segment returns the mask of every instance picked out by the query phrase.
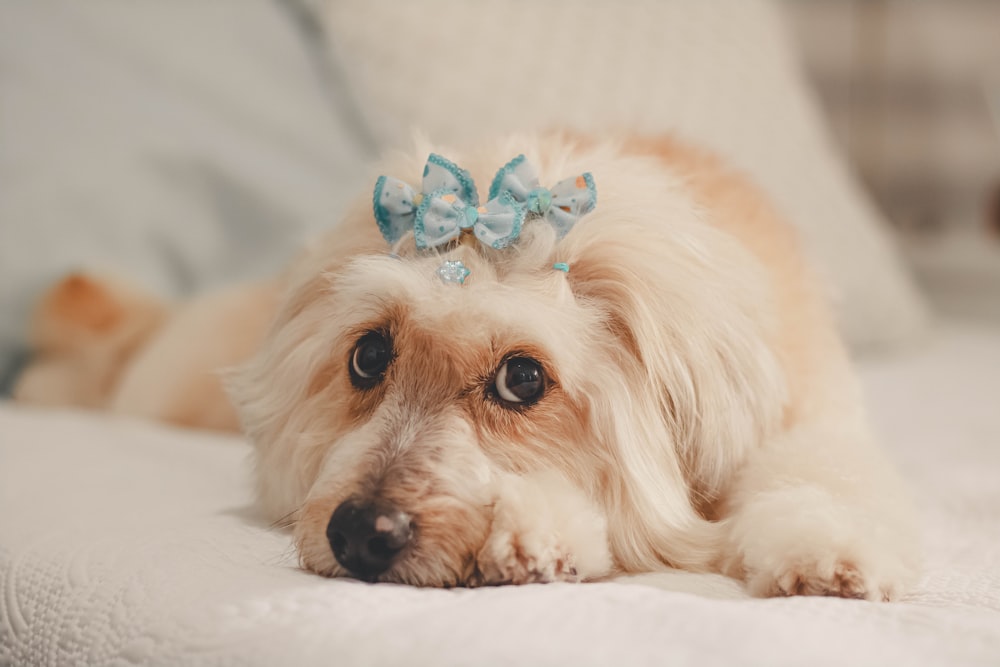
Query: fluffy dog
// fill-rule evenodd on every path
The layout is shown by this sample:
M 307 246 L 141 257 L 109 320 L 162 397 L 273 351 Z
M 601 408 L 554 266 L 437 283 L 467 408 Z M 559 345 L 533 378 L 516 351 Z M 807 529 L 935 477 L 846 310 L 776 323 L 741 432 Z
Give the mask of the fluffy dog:
M 171 319 L 156 337 L 156 371 L 133 371 L 123 400 L 141 393 L 146 416 L 172 417 L 177 396 L 191 401 L 191 369 L 171 360 L 190 358 L 192 347 L 221 350 L 198 358 L 203 370 L 232 361 L 225 340 L 239 331 L 238 356 L 250 357 L 229 375 L 228 383 L 245 431 L 255 446 L 259 501 L 273 519 L 289 518 L 303 566 L 322 575 L 439 586 L 587 580 L 672 567 L 742 577 L 754 595 L 819 594 L 887 601 L 901 594 L 916 574 L 918 560 L 910 511 L 899 481 L 870 435 L 855 380 L 822 292 L 803 259 L 793 233 L 756 188 L 709 155 L 667 139 L 606 143 L 549 135 L 513 138 L 464 152 L 443 151 L 484 183 L 507 159 L 523 151 L 538 168 L 542 184 L 591 171 L 601 199 L 563 238 L 545 220 L 527 220 L 515 244 L 497 250 L 466 235 L 430 251 L 419 251 L 410 232 L 389 247 L 377 228 L 369 194 L 274 286 L 242 292 L 243 311 L 214 307 Z M 416 184 L 432 146 L 386 161 L 383 172 Z M 445 261 L 460 261 L 470 273 L 463 284 L 442 282 L 436 273 Z M 266 334 L 261 312 L 274 318 Z

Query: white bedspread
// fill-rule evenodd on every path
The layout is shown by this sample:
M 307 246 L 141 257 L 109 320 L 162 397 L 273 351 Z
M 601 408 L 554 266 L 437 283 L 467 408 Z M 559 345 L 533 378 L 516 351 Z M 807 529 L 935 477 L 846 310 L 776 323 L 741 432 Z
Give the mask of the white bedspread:
M 242 441 L 71 412 L 53 413 L 0 405 L 0 664 L 409 665 L 827 665 L 999 665 L 1000 654 L 1000 332 L 952 325 L 939 330 L 927 348 L 866 364 L 863 370 L 875 423 L 915 487 L 924 522 L 927 567 L 919 590 L 899 604 L 879 604 L 837 599 L 748 599 L 737 583 L 721 577 L 671 573 L 611 583 L 444 591 L 323 579 L 297 570 L 287 534 L 261 524 L 251 511 L 245 446 Z

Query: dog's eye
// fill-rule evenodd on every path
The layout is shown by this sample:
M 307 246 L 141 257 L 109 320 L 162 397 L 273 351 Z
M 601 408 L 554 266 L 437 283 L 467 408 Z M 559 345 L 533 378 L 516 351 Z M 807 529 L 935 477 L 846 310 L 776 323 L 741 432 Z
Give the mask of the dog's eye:
M 351 380 L 356 387 L 363 388 L 368 388 L 377 384 L 381 381 L 392 358 L 392 349 L 391 344 L 387 336 L 381 332 L 375 331 L 369 331 L 360 338 L 356 344 L 352 354 L 350 369 Z
M 497 371 L 494 382 L 495 394 L 502 402 L 521 405 L 533 403 L 542 397 L 545 387 L 545 378 L 541 366 L 532 359 L 524 357 L 514 357 L 505 361 Z

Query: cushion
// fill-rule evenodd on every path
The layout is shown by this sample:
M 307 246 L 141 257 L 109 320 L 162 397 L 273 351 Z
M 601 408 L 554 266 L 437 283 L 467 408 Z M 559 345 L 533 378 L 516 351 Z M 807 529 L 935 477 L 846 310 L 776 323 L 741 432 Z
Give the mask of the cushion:
M 412 128 L 424 129 L 433 139 L 458 142 L 512 130 L 567 126 L 602 133 L 614 128 L 651 133 L 674 132 L 717 151 L 758 180 L 800 231 L 806 247 L 831 287 L 844 333 L 857 350 L 895 344 L 919 332 L 925 317 L 922 301 L 902 266 L 884 223 L 833 147 L 816 104 L 800 73 L 777 7 L 766 0 L 633 0 L 629 2 L 558 0 L 495 0 L 486 4 L 455 0 L 319 0 L 337 60 L 362 104 L 375 134 L 384 146 L 405 143 Z
M 210 3 L 27 2 L 0 0 L 0 380 L 16 349 L 23 346 L 28 310 L 44 287 L 76 268 L 98 268 L 118 273 L 165 297 L 180 296 L 218 283 L 264 275 L 278 271 L 306 239 L 333 223 L 346 200 L 364 185 L 357 164 L 371 159 L 374 153 L 343 108 L 335 82 L 324 79 L 324 60 L 315 58 L 288 6 L 267 0 L 216 0 Z

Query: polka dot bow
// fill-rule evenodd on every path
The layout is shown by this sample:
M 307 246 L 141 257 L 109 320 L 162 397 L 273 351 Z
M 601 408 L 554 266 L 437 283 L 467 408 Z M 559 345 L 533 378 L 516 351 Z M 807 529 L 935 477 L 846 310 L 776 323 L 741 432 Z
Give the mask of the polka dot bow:
M 593 209 L 596 203 L 596 190 L 590 173 L 562 181 L 550 190 L 539 187 L 536 172 L 521 154 L 501 168 L 493 180 L 488 201 L 480 207 L 478 193 L 470 173 L 439 155 L 431 154 L 424 168 L 422 191 L 418 193 L 409 185 L 395 178 L 382 176 L 377 180 L 373 197 L 374 214 L 380 230 L 388 243 L 394 244 L 408 231 L 412 230 L 418 249 L 437 248 L 467 233 L 493 249 L 504 249 L 517 239 L 526 218 L 540 217 L 549 222 L 561 237 L 569 231 L 578 219 Z
M 566 234 L 581 217 L 594 209 L 596 205 L 596 188 L 590 172 L 558 182 L 552 189 L 540 188 L 537 174 L 532 165 L 526 160 L 524 155 L 518 155 L 499 170 L 492 182 L 489 195 L 491 199 L 504 193 L 508 193 L 520 204 L 526 207 L 530 215 L 542 217 L 554 227 L 560 238 Z

